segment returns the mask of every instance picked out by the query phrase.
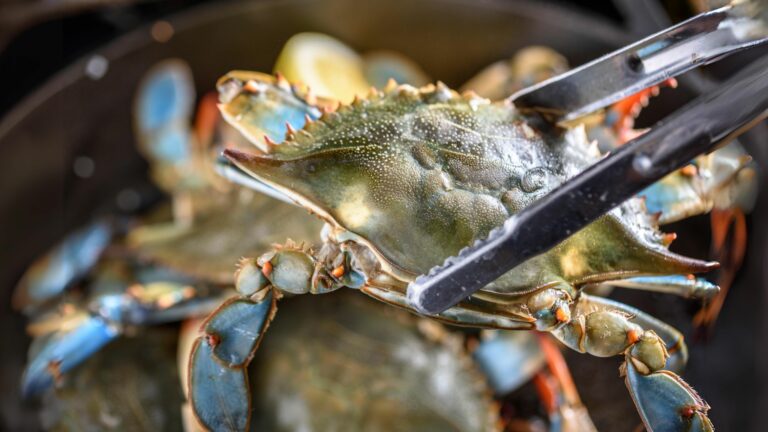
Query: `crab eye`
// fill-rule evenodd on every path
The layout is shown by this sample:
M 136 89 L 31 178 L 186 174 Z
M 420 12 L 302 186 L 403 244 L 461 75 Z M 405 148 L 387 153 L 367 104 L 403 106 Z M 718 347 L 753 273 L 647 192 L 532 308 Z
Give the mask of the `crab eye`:
M 261 268 L 252 260 L 243 260 L 240 264 L 235 277 L 237 290 L 245 295 L 251 295 L 257 292 L 267 285 L 268 285 L 269 281 Z

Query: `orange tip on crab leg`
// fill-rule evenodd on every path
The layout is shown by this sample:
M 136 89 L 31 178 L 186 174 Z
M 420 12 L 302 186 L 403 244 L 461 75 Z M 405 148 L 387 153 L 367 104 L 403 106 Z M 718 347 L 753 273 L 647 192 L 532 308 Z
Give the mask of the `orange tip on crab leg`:
M 631 132 L 634 125 L 634 120 L 639 114 L 643 107 L 647 106 L 650 98 L 659 94 L 660 88 L 663 87 L 677 88 L 677 82 L 675 78 L 670 78 L 657 85 L 652 86 L 627 97 L 611 106 L 606 114 L 605 122 L 608 126 L 612 126 L 624 143 L 625 142 L 632 139 L 633 135 Z

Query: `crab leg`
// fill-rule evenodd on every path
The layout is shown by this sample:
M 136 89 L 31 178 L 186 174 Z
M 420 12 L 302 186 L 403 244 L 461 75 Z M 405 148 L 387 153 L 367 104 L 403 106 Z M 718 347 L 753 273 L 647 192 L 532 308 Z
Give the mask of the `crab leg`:
M 712 244 L 713 255 L 722 264 L 718 278 L 718 283 L 723 287 L 722 292 L 698 312 L 694 318 L 694 324 L 709 329 L 713 327 L 723 305 L 725 298 L 738 270 L 742 266 L 747 243 L 747 230 L 744 212 L 737 208 L 725 209 L 727 210 L 714 209 L 711 214 Z
M 704 278 L 698 278 L 691 274 L 690 275 L 643 276 L 611 281 L 600 285 L 606 285 L 624 288 L 678 295 L 687 298 L 703 299 L 707 300 L 718 294 L 719 287 Z
M 682 370 L 688 358 L 688 352 L 681 333 L 667 324 L 633 307 L 601 297 L 592 296 L 581 293 L 572 308 L 573 319 L 563 326 L 552 332 L 562 342 L 573 349 L 601 357 L 621 354 L 626 349 L 646 337 L 653 343 L 652 339 L 657 339 L 663 342 L 665 362 L 655 369 L 667 368 L 678 372 Z M 650 360 L 649 363 L 659 363 Z
M 313 252 L 298 245 L 289 244 L 255 259 L 242 259 L 236 275 L 236 286 L 239 296 L 227 300 L 208 317 L 201 328 L 202 335 L 195 341 L 190 355 L 189 372 L 189 398 L 195 416 L 204 427 L 211 430 L 243 431 L 249 429 L 251 406 L 247 367 L 277 310 L 277 301 L 284 294 L 322 293 L 334 290 L 344 285 L 345 275 L 351 272 L 344 253 L 335 256 L 340 265 L 330 272 L 325 271 L 326 260 L 318 259 Z
M 711 424 L 706 416 L 709 407 L 682 379 L 673 372 L 664 369 L 680 370 L 687 360 L 687 350 L 679 332 L 642 312 L 617 302 L 581 294 L 573 305 L 573 319 L 552 331 L 555 336 L 572 349 L 601 357 L 624 354 L 626 360 L 621 371 L 627 378 L 627 385 L 643 421 L 648 430 L 656 432 L 663 431 L 692 430 L 706 431 L 711 429 Z
M 504 307 L 500 310 L 484 310 L 482 306 L 493 306 L 489 303 L 483 303 L 473 299 L 474 304 L 462 303 L 430 317 L 445 324 L 493 329 L 512 330 L 530 330 L 534 328 L 535 319 L 529 316 L 521 310 L 518 311 L 514 309 L 524 309 L 521 304 L 516 303 L 509 307 Z M 398 291 L 381 288 L 374 285 L 366 285 L 360 288 L 366 294 L 380 301 L 408 310 L 412 310 L 404 293 Z
M 23 395 L 27 397 L 37 394 L 58 383 L 65 374 L 85 361 L 132 326 L 170 322 L 210 311 L 216 299 L 194 294 L 204 290 L 201 286 L 196 289 L 181 281 L 169 279 L 148 281 L 144 283 L 116 278 L 114 272 L 103 270 L 91 284 L 91 289 L 100 293 L 97 297 L 86 304 L 78 305 L 65 303 L 60 308 L 60 312 L 42 316 L 32 323 L 27 330 L 35 337 L 29 352 L 28 364 L 23 374 L 21 386 Z M 155 277 L 168 275 L 161 272 L 151 275 Z M 139 274 L 137 280 L 149 274 Z
M 114 233 L 114 227 L 104 221 L 99 221 L 80 229 L 69 235 L 42 258 L 33 264 L 24 276 L 15 291 L 13 298 L 14 306 L 29 313 L 62 293 L 75 282 L 87 274 L 98 261 L 102 254 L 109 244 Z
M 118 336 L 120 332 L 99 317 L 88 316 L 87 314 L 78 314 L 70 316 L 66 321 L 61 323 L 61 329 L 36 339 L 30 347 L 28 364 L 22 376 L 21 394 L 26 397 L 36 394 L 50 387 L 58 382 L 64 374 L 71 370 Z
M 570 373 L 560 350 L 546 334 L 537 333 L 540 349 L 544 354 L 548 367 L 548 371 L 540 371 L 535 378 L 540 394 L 547 392 L 550 394 L 549 403 L 547 408 L 552 426 L 551 431 L 597 431 L 586 408 L 582 403 Z M 540 383 L 545 385 L 545 389 L 541 387 Z

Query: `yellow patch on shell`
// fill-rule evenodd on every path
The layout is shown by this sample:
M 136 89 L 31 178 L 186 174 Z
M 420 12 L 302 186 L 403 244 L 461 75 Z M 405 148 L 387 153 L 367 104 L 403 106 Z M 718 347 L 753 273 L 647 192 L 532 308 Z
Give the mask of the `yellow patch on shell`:
M 578 248 L 569 248 L 560 256 L 560 266 L 562 270 L 563 276 L 567 278 L 574 277 L 587 273 L 589 266 L 587 259 Z
M 369 194 L 360 184 L 346 189 L 344 195 L 344 201 L 339 204 L 338 209 L 339 219 L 346 222 L 348 228 L 353 230 L 356 228 L 366 225 L 372 215 L 371 208 L 367 205 L 365 197 Z

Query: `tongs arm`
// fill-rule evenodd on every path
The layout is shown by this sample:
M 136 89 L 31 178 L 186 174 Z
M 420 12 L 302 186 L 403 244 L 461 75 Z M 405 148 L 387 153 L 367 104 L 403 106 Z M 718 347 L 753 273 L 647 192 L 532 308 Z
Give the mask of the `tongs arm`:
M 702 14 L 650 36 L 642 40 L 544 82 L 521 90 L 510 97 L 514 104 L 523 111 L 535 111 L 552 121 L 572 120 L 605 107 L 637 92 L 702 65 L 716 61 L 724 56 L 768 41 L 768 0 L 749 0 L 736 2 L 724 7 Z

